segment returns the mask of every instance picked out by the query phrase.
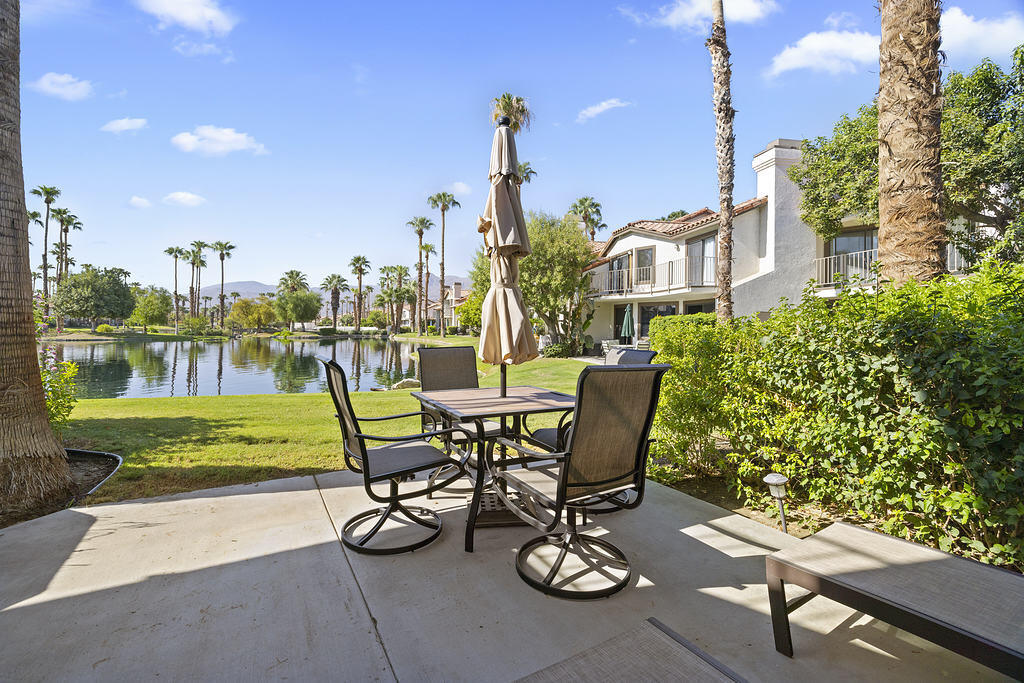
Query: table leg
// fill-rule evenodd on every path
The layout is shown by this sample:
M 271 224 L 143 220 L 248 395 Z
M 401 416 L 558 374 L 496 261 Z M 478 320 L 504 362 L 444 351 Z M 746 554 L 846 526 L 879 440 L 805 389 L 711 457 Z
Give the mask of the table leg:
M 485 442 L 483 425 L 481 420 L 476 420 L 478 437 L 477 442 L 477 457 L 476 474 L 473 493 L 468 514 L 465 541 L 465 552 L 473 552 L 474 542 L 474 533 L 477 516 L 479 511 L 485 475 Z

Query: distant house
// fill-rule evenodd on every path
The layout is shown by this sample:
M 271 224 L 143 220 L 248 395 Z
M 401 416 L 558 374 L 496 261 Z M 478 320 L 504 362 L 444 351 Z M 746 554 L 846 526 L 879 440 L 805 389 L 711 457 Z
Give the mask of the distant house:
M 443 318 L 445 327 L 459 326 L 460 318 L 458 307 L 465 303 L 471 290 L 463 288 L 461 282 L 456 281 L 446 288 L 445 297 L 443 304 L 443 314 L 441 301 L 428 301 L 428 319 L 436 321 L 439 317 Z
M 870 277 L 877 257 L 877 227 L 852 218 L 845 221 L 841 235 L 827 243 L 799 218 L 800 189 L 786 175 L 786 170 L 801 159 L 800 140 L 777 139 L 754 157 L 752 165 L 757 177 L 757 196 L 735 204 L 733 231 L 733 294 L 735 315 L 765 315 L 784 298 L 797 302 L 809 280 L 816 279 L 818 296 L 834 297 L 849 277 Z M 718 214 L 706 207 L 673 221 L 637 220 L 616 229 L 606 243 L 592 242 L 596 258 L 589 268 L 595 315 L 589 331 L 595 340 L 609 340 L 627 343 L 648 335 L 650 321 L 658 316 L 715 311 L 716 302 Z M 631 306 L 635 333 L 631 339 L 621 334 L 626 308 Z M 951 272 L 963 267 L 962 257 L 951 248 L 947 257 Z

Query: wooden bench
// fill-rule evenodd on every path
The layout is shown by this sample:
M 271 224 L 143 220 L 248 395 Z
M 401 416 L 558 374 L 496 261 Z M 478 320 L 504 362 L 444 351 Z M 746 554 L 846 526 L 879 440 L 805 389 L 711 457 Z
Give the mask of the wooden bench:
M 776 649 L 790 657 L 793 653 L 788 614 L 816 595 L 821 595 L 931 641 L 1014 678 L 1024 679 L 1024 576 L 853 525 L 838 523 L 766 558 L 766 573 Z M 784 586 L 787 582 L 803 587 L 812 593 L 787 602 Z

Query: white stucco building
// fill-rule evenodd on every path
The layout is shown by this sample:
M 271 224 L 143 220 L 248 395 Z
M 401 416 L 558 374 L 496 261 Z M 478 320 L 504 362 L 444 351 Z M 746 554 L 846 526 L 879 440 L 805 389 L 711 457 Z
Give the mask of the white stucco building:
M 752 167 L 756 174 L 756 197 L 736 204 L 733 231 L 733 295 L 735 315 L 766 314 L 784 298 L 797 302 L 810 279 L 816 279 L 819 296 L 835 296 L 837 282 L 856 275 L 869 276 L 877 254 L 877 228 L 853 219 L 845 220 L 842 235 L 825 243 L 799 217 L 800 192 L 785 171 L 800 159 L 800 140 L 777 139 L 754 157 Z M 715 307 L 717 259 L 716 240 L 719 222 L 717 213 L 705 208 L 672 221 L 637 220 L 614 231 L 606 243 L 594 243 L 597 258 L 590 267 L 595 315 L 588 333 L 597 341 L 612 340 L 625 344 L 648 335 L 649 321 L 657 316 L 713 311 Z M 635 330 L 632 340 L 620 334 L 626 308 L 631 306 Z M 962 264 L 951 250 L 949 269 L 956 271 Z

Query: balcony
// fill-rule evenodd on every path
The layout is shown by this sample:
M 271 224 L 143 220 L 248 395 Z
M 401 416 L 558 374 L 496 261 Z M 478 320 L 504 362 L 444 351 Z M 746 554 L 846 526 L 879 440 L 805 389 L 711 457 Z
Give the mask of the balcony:
M 814 259 L 815 271 L 814 279 L 819 288 L 837 287 L 845 283 L 860 281 L 866 283 L 873 283 L 877 277 L 874 271 L 874 264 L 877 260 L 877 249 L 869 250 Z M 950 273 L 961 273 L 968 264 L 962 254 L 950 243 L 947 247 L 947 267 Z
M 653 265 L 628 269 L 598 271 L 591 274 L 591 296 L 639 294 L 646 294 L 690 289 L 697 287 L 714 287 L 716 283 L 716 257 L 702 257 L 698 255 Z

